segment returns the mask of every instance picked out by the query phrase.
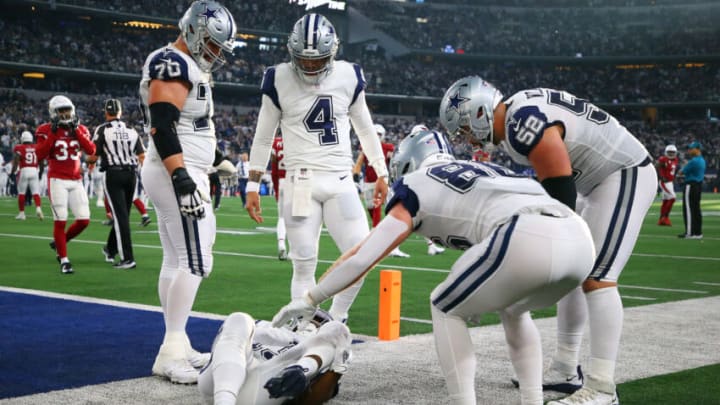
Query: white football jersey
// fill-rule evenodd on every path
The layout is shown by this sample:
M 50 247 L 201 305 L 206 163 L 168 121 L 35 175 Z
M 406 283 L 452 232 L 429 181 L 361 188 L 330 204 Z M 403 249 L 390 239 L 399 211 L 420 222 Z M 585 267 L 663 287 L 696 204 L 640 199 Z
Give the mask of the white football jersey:
M 464 249 L 479 243 L 489 235 L 495 227 L 508 221 L 515 215 L 525 213 L 541 212 L 560 217 L 575 215 L 568 207 L 549 196 L 538 182 L 528 177 L 520 176 L 501 166 L 487 163 L 467 161 L 453 161 L 419 169 L 403 177 L 392 185 L 393 194 L 385 209 L 389 211 L 396 202 L 402 201 L 404 206 L 411 214 L 415 232 L 445 246 L 458 249 Z
M 635 166 L 643 162 L 649 155 L 645 147 L 623 126 L 612 116 L 591 103 L 564 91 L 544 88 L 519 91 L 506 101 L 507 107 L 505 127 L 506 139 L 502 141 L 501 146 L 510 155 L 513 160 L 521 164 L 530 165 L 528 155 L 541 139 L 546 128 L 560 123 L 564 129 L 564 139 L 569 155 L 577 189 L 580 194 L 587 194 L 610 174 L 621 169 Z
M 289 171 L 299 168 L 307 168 L 326 171 L 349 171 L 353 165 L 350 136 L 352 112 L 351 107 L 365 87 L 365 81 L 361 68 L 357 65 L 342 61 L 335 61 L 331 72 L 317 85 L 309 85 L 299 79 L 290 63 L 282 63 L 267 70 L 262 83 L 262 91 L 280 111 L 280 126 L 283 139 L 285 168 Z M 278 123 L 269 123 L 272 128 Z
M 148 99 L 149 85 L 152 80 L 182 80 L 190 83 L 191 88 L 180 115 L 176 129 L 182 147 L 185 164 L 205 168 L 212 166 L 216 144 L 215 128 L 212 120 L 214 109 L 210 73 L 202 72 L 196 62 L 188 55 L 170 44 L 152 52 L 147 58 L 143 67 L 139 91 L 145 120 L 144 125 L 145 132 L 149 135 L 151 126 Z M 153 142 L 151 141 L 148 148 L 147 156 L 151 159 L 160 159 Z

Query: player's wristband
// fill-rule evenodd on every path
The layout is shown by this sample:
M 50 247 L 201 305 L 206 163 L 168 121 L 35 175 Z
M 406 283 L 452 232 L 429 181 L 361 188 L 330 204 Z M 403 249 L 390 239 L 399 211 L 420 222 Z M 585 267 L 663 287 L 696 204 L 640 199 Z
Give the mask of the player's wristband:
M 246 193 L 253 192 L 259 192 L 260 184 L 259 182 L 249 181 L 248 182 L 246 186 Z

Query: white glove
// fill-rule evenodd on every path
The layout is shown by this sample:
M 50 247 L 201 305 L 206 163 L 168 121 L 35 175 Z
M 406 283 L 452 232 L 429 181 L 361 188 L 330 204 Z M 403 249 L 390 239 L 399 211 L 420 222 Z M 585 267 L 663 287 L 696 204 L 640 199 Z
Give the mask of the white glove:
M 294 299 L 288 304 L 279 310 L 277 314 L 272 318 L 272 327 L 280 327 L 295 319 L 301 324 L 310 320 L 317 309 L 317 306 L 309 295 L 307 291 L 306 291 L 301 298 Z
M 211 201 L 207 194 L 199 188 L 197 188 L 193 193 L 184 195 L 178 196 L 178 202 L 181 215 L 191 218 L 200 219 L 205 218 L 205 203 L 210 203 Z

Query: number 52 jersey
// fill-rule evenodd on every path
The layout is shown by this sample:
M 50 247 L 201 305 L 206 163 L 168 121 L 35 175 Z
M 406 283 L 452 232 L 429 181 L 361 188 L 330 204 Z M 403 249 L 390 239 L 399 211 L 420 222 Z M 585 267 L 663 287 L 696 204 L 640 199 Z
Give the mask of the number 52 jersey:
M 518 92 L 506 101 L 507 108 L 505 125 L 506 137 L 501 144 L 501 148 L 508 152 L 512 159 L 520 164 L 531 165 L 528 159 L 530 153 L 543 137 L 544 130 L 548 127 L 559 124 L 564 130 L 564 142 L 567 148 L 577 189 L 580 194 L 586 195 L 609 175 L 618 170 L 635 166 L 643 162 L 649 155 L 644 146 L 623 126 L 611 115 L 589 102 L 564 91 L 545 88 L 538 88 Z

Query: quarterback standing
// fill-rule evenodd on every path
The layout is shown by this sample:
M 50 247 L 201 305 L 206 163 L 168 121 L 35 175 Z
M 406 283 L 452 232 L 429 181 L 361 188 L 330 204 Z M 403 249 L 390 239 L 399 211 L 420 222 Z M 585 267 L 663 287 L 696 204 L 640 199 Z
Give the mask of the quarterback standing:
M 27 190 L 29 189 L 36 207 L 36 214 L 41 221 L 44 217 L 41 207 L 41 199 L 39 193 L 39 163 L 36 152 L 37 145 L 33 144 L 33 137 L 32 133 L 28 131 L 24 131 L 21 135 L 20 143 L 13 148 L 14 157 L 12 165 L 11 174 L 15 174 L 19 167 L 17 178 L 18 204 L 19 213 L 15 218 L 19 220 L 25 220 L 25 203 Z
M 165 335 L 152 369 L 153 374 L 165 377 L 173 382 L 196 383 L 198 376 L 197 368 L 204 366 L 210 357 L 194 350 L 186 333 L 186 325 L 201 281 L 210 274 L 213 264 L 212 247 L 214 243 L 216 225 L 214 213 L 210 204 L 208 171 L 213 167 L 216 148 L 216 137 L 213 116 L 214 110 L 211 73 L 225 63 L 224 53 L 233 51 L 237 25 L 228 10 L 215 1 L 194 1 L 179 22 L 180 34 L 176 41 L 153 51 L 147 58 L 143 68 L 139 92 L 145 116 L 150 121 L 145 123 L 145 129 L 152 139 L 141 171 L 142 183 L 157 213 L 158 229 L 163 251 L 163 257 L 158 283 L 158 292 L 164 315 Z
M 300 18 L 295 24 L 288 41 L 291 62 L 267 68 L 261 85 L 263 96 L 250 157 L 250 176 L 247 189 L 247 209 L 250 217 L 258 223 L 263 221 L 258 193 L 261 176 L 266 169 L 274 136 L 279 124 L 283 138 L 284 159 L 287 176 L 283 191 L 282 213 L 285 219 L 293 269 L 291 296 L 298 299 L 306 289 L 314 286 L 321 227 L 324 223 L 340 251 L 345 251 L 364 238 L 369 232 L 367 220 L 353 180 L 350 126 L 354 128 L 370 164 L 378 174 L 374 194 L 374 205 L 383 203 L 387 194 L 387 167 L 365 98 L 365 80 L 360 66 L 343 61 L 334 61 L 338 46 L 338 39 L 332 23 L 322 15 L 311 13 Z M 348 311 L 362 284 L 360 281 L 336 297 L 330 309 L 330 314 L 337 320 L 347 319 Z
M 87 193 L 82 183 L 81 156 L 83 151 L 88 155 L 93 155 L 96 149 L 88 128 L 78 122 L 74 105 L 68 97 L 57 95 L 50 99 L 49 104 L 50 122 L 40 125 L 36 131 L 38 146 L 36 151 L 38 160 L 48 159 L 48 167 L 49 196 L 54 220 L 53 241 L 50 246 L 56 253 L 63 274 L 72 274 L 74 271 L 67 254 L 67 243 L 82 232 L 89 224 L 90 213 Z M 69 208 L 76 219 L 69 228 L 65 230 Z
M 404 138 L 390 164 L 393 180 L 393 195 L 386 207 L 387 214 L 369 236 L 338 259 L 318 284 L 284 307 L 273 319 L 274 326 L 281 326 L 293 318 L 309 319 L 318 304 L 345 288 L 368 271 L 379 261 L 414 232 L 464 252 L 453 265 L 447 278 L 434 289 L 430 296 L 433 331 L 438 358 L 449 392 L 448 403 L 469 405 L 476 403 L 475 382 L 476 352 L 466 321 L 491 312 L 499 312 L 504 327 L 511 360 L 521 384 L 521 404 L 526 405 L 542 405 L 542 350 L 539 333 L 528 311 L 551 305 L 582 282 L 591 270 L 595 251 L 587 224 L 569 208 L 549 196 L 536 181 L 516 175 L 504 167 L 483 163 L 455 160 L 444 135 L 436 132 L 422 131 Z
M 677 155 L 677 147 L 671 144 L 666 146 L 663 156 L 659 157 L 656 164 L 659 180 L 659 185 L 661 190 L 662 202 L 658 225 L 663 226 L 672 226 L 669 215 L 676 198 L 673 181 L 675 177 L 679 162 Z
M 451 135 L 462 135 L 473 143 L 490 143 L 500 146 L 515 162 L 534 167 L 539 180 L 550 195 L 575 210 L 588 222 L 597 251 L 597 256 L 591 273 L 580 288 L 575 289 L 558 303 L 557 349 L 550 368 L 545 375 L 547 389 L 578 391 L 565 399 L 549 402 L 553 405 L 609 405 L 618 403 L 615 381 L 615 368 L 623 322 L 623 308 L 617 285 L 618 279 L 632 252 L 646 214 L 654 199 L 657 186 L 657 176 L 647 150 L 618 120 L 589 102 L 564 91 L 542 88 L 523 90 L 505 99 L 499 90 L 478 76 L 469 76 L 456 81 L 445 93 L 440 105 L 440 120 Z M 588 319 L 590 328 L 590 362 L 584 383 L 578 364 L 582 336 Z

